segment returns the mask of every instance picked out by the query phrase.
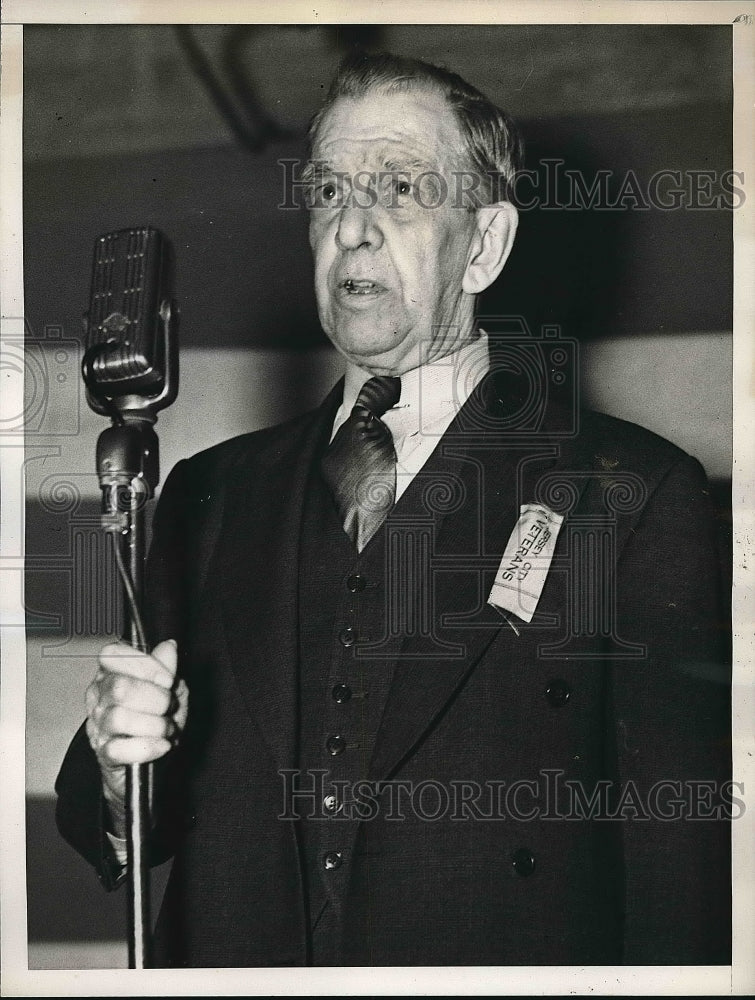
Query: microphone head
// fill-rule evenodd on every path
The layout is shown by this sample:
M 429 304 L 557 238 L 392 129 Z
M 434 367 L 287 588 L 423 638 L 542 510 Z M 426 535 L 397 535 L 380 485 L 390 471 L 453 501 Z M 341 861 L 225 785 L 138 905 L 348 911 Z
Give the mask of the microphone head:
M 128 396 L 138 396 L 156 399 L 165 395 L 171 376 L 172 361 L 170 346 L 166 343 L 173 295 L 173 256 L 171 244 L 159 230 L 148 226 L 111 232 L 97 238 L 94 249 L 90 303 L 87 318 L 87 347 L 84 366 L 87 388 L 94 399 L 118 400 Z

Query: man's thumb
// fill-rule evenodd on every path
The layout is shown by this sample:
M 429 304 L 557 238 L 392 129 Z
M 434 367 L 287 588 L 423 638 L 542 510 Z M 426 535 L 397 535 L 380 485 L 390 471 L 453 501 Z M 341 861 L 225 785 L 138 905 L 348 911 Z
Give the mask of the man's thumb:
M 152 656 L 165 666 L 172 676 L 176 675 L 178 650 L 177 643 L 174 639 L 169 639 L 161 642 L 152 650 Z

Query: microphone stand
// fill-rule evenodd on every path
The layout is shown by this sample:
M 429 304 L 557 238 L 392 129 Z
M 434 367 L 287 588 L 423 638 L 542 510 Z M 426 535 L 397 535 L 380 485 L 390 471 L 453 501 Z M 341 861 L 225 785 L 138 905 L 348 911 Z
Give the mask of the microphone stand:
M 177 365 L 176 320 L 168 300 L 161 304 L 160 319 L 165 339 L 167 364 L 165 383 L 159 394 L 150 397 L 131 394 L 114 399 L 97 390 L 90 365 L 98 344 L 84 355 L 83 368 L 89 405 L 97 412 L 111 416 L 113 424 L 101 433 L 97 441 L 96 462 L 102 497 L 102 528 L 112 538 L 115 560 L 123 587 L 124 636 L 132 646 L 143 652 L 148 652 L 141 610 L 143 597 L 145 542 L 144 517 L 146 504 L 154 495 L 159 479 L 159 441 L 154 429 L 157 411 L 173 402 L 177 394 Z M 128 968 L 143 969 L 150 967 L 151 939 L 149 860 L 146 846 L 151 829 L 152 767 L 148 764 L 126 765 L 126 828 L 128 871 Z

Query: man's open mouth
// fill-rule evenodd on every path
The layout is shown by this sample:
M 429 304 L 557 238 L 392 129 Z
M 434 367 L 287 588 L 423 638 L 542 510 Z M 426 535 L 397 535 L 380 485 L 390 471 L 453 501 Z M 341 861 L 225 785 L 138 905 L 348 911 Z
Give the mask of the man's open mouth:
M 350 278 L 342 281 L 342 287 L 347 293 L 355 295 L 362 295 L 373 294 L 382 290 L 383 286 L 373 281 L 365 279 L 354 279 Z

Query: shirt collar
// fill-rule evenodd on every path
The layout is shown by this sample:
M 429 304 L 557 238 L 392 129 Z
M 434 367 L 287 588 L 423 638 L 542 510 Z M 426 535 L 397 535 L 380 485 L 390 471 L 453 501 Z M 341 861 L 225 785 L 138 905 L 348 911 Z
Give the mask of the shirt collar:
M 401 376 L 401 396 L 398 404 L 384 415 L 383 419 L 390 428 L 394 437 L 417 433 L 443 421 L 450 422 L 462 407 L 489 369 L 488 340 L 486 333 L 480 330 L 476 339 L 456 351 L 410 370 Z M 334 421 L 333 435 L 348 417 L 365 382 L 372 377 L 371 373 L 350 362 L 346 368 L 343 401 Z

